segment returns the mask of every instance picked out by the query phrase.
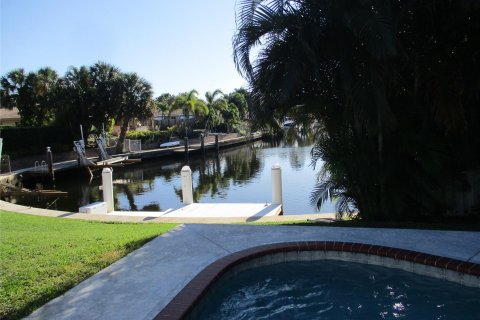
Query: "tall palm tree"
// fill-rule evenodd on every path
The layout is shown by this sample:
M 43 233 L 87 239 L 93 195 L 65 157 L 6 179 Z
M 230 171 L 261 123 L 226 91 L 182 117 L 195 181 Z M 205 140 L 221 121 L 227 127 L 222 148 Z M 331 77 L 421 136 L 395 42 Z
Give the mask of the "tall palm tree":
M 361 1 L 259 1 L 251 0 L 241 2 L 237 17 L 238 31 L 234 38 L 234 60 L 239 70 L 250 83 L 254 99 L 260 107 L 260 113 L 280 117 L 294 109 L 298 113 L 311 114 L 324 124 L 324 129 L 328 132 L 344 125 L 346 130 L 352 130 L 352 136 L 338 136 L 337 139 L 355 139 L 363 142 L 363 153 L 372 153 L 372 139 L 376 139 L 376 168 L 382 167 L 383 130 L 394 122 L 386 97 L 386 89 L 382 82 L 383 75 L 389 71 L 388 61 L 396 54 L 397 50 L 390 12 L 389 2 Z M 355 181 L 360 185 L 375 185 L 380 189 L 370 193 L 369 198 L 381 199 L 384 172 L 371 172 L 369 181 Z M 378 206 L 374 201 L 360 201 L 363 209 L 378 217 L 383 209 L 381 200 Z M 351 172 L 356 165 L 353 158 L 342 171 Z M 356 191 L 355 200 L 362 198 L 361 191 Z M 253 51 L 257 52 L 255 61 L 250 61 Z M 340 186 L 345 181 L 337 181 Z M 372 2 L 376 5 L 372 11 Z
M 175 98 L 174 105 L 174 109 L 182 109 L 185 119 L 185 136 L 188 136 L 188 130 L 190 119 L 190 115 L 208 115 L 209 111 L 207 106 L 204 101 L 197 97 L 198 92 L 194 89 L 186 93 L 180 94 Z
M 118 118 L 121 119 L 121 129 L 117 146 L 117 152 L 122 152 L 124 142 L 128 129 L 128 125 L 130 121 L 136 118 L 144 119 L 152 116 L 152 110 L 153 106 L 152 99 L 153 93 L 151 85 L 145 79 L 141 78 L 135 73 L 127 73 L 121 75 L 120 82 L 122 92 L 121 96 L 122 98 L 118 109 L 116 113 Z
M 122 80 L 122 74 L 118 68 L 110 64 L 103 62 L 97 62 L 89 68 L 91 82 L 91 86 L 93 89 L 93 98 L 95 107 L 91 109 L 90 116 L 92 116 L 93 125 L 94 125 L 98 132 L 103 124 L 108 122 L 111 119 L 117 117 L 117 111 L 122 102 L 123 85 Z
M 239 29 L 234 38 L 234 59 L 238 69 L 249 80 L 256 117 L 261 119 L 278 118 L 287 113 L 310 115 L 318 121 L 322 129 L 317 135 L 316 144 L 312 152 L 314 161 L 321 158 L 325 161 L 326 174 L 322 174 L 311 198 L 318 207 L 328 195 L 343 198 L 339 210 L 347 212 L 356 207 L 363 219 L 387 219 L 418 218 L 445 212 L 456 204 L 446 197 L 455 186 L 461 171 L 478 167 L 480 155 L 470 150 L 480 149 L 478 106 L 478 96 L 480 65 L 477 58 L 480 29 L 480 6 L 474 1 L 444 1 L 316 0 L 268 1 L 246 0 L 241 2 L 237 17 Z
M 169 128 L 170 124 L 170 117 L 172 110 L 175 97 L 169 93 L 165 93 L 156 98 L 155 100 L 157 104 L 157 109 L 159 109 L 162 113 L 162 119 L 166 117 L 164 116 L 167 115 L 167 125 Z
M 93 86 L 89 68 L 85 66 L 78 67 L 70 67 L 67 71 L 63 78 L 60 79 L 59 90 L 57 95 L 58 101 L 57 111 L 58 111 L 57 121 L 63 123 L 69 130 L 73 137 L 78 137 L 79 133 L 79 126 L 81 125 L 86 128 L 91 128 L 94 124 L 92 117 L 90 117 L 95 107 L 95 95 L 96 91 Z
M 58 82 L 58 75 L 52 68 L 42 68 L 35 72 L 29 72 L 27 75 L 23 69 L 19 69 L 13 70 L 1 78 L 1 99 L 2 107 L 10 109 L 14 107 L 18 108 L 21 119 L 21 124 L 27 126 L 39 126 L 51 123 L 54 117 L 55 94 Z
M 216 91 L 210 92 L 205 92 L 205 100 L 209 111 L 209 115 L 204 128 L 208 130 L 208 129 L 211 124 L 214 128 L 221 122 L 221 111 L 227 107 L 227 102 L 224 98 L 224 93 L 219 89 L 214 90 Z
M 1 108 L 11 109 L 17 107 L 22 104 L 22 98 L 25 85 L 26 75 L 24 69 L 21 68 L 10 71 L 6 75 L 1 77 L 0 81 L 1 89 L 0 87 L 1 99 Z

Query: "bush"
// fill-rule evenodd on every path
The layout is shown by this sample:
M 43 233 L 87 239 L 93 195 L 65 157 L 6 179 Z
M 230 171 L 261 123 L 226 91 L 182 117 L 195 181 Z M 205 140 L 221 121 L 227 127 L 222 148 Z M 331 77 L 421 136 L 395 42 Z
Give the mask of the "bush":
M 129 131 L 126 136 L 126 139 L 139 140 L 143 141 L 141 143 L 157 141 L 162 141 L 166 140 L 170 137 L 170 133 L 167 131 L 155 131 L 147 130 L 145 131 Z
M 72 149 L 74 139 L 65 128 L 57 126 L 48 126 L 44 127 L 3 127 L 0 131 L 0 135 L 3 139 L 3 149 L 2 154 L 8 154 L 11 156 L 23 156 L 39 154 L 45 152 L 47 146 L 50 146 L 54 152 L 60 152 Z

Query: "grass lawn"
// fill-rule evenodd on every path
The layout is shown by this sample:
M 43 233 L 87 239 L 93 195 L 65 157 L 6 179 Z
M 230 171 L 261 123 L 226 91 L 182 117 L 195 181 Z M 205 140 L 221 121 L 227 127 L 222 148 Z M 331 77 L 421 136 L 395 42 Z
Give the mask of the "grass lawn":
M 106 223 L 34 216 L 8 212 L 0 210 L 0 319 L 14 319 L 27 315 L 40 306 L 134 250 L 138 248 L 155 237 L 173 228 L 176 224 L 158 224 Z

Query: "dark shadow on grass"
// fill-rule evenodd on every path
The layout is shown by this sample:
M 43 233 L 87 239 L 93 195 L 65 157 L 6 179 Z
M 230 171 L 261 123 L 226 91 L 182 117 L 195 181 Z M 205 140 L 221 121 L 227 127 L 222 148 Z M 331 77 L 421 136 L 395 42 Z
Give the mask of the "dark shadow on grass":
M 443 222 L 390 222 L 358 221 L 334 221 L 330 222 L 324 221 L 311 221 L 299 222 L 291 221 L 293 222 L 275 223 L 275 225 L 311 226 L 345 227 L 358 228 L 384 228 L 407 229 L 436 230 L 463 231 L 480 231 L 480 221 L 465 221 L 463 222 L 457 221 L 449 223 L 445 221 Z

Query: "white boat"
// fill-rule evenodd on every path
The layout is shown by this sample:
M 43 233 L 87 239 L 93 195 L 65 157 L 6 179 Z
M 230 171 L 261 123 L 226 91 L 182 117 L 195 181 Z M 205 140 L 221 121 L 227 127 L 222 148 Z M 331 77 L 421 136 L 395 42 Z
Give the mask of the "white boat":
M 160 148 L 161 148 L 173 147 L 180 146 L 180 141 L 175 139 L 170 138 L 170 140 L 171 141 L 160 144 Z
M 294 126 L 294 121 L 292 120 L 288 120 L 284 121 L 282 125 L 283 129 L 288 129 Z

